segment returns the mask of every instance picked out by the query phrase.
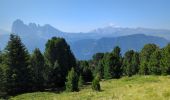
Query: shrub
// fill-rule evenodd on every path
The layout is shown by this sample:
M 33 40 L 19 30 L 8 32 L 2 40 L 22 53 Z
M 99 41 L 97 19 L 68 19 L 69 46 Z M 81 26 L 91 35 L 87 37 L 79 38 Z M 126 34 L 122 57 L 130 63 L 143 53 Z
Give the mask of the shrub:
M 66 85 L 66 91 L 71 92 L 80 90 L 78 88 L 78 78 L 77 74 L 74 70 L 74 69 L 73 67 L 69 73 L 68 73 Z
M 101 90 L 100 83 L 100 79 L 98 75 L 93 79 L 92 84 L 92 90 L 99 91 Z

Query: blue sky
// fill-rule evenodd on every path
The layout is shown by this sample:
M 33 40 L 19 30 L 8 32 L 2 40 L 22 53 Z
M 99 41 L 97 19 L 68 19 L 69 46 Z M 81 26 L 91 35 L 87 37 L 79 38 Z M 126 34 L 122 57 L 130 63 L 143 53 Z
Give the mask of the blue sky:
M 41 25 L 48 24 L 50 24 L 56 28 L 57 28 L 63 31 L 70 32 L 85 32 L 96 28 L 103 27 L 110 25 L 113 25 L 123 27 L 141 27 L 161 29 L 170 29 L 170 0 L 0 0 L 0 29 L 8 30 L 8 32 L 11 28 L 12 22 L 17 19 L 21 19 L 22 20 L 27 24 L 30 22 L 34 22 Z

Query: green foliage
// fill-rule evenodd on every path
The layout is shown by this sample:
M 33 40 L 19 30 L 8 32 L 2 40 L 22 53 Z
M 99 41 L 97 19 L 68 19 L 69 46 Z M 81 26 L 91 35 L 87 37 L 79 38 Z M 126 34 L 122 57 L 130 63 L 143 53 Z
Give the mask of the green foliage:
M 7 69 L 5 64 L 4 63 L 6 56 L 5 58 L 4 52 L 3 54 L 0 50 L 0 98 L 3 97 L 5 97 L 7 94 L 7 88 L 6 83 L 7 85 L 6 78 L 6 71 Z
M 94 79 L 93 78 L 92 85 L 92 90 L 99 91 L 101 90 L 100 83 L 100 77 L 98 73 Z
M 61 85 L 61 81 L 63 81 L 63 78 L 61 74 L 62 73 L 62 69 L 60 65 L 59 67 L 59 64 L 57 60 L 56 60 L 52 69 L 50 69 L 49 77 L 48 80 L 49 78 L 49 83 L 47 84 L 50 84 L 50 87 L 54 87 L 53 88 L 57 86 L 57 87 L 60 86 L 61 86 L 60 83 Z M 62 85 L 62 86 L 63 86 L 64 85 Z
M 65 83 L 66 87 L 66 91 L 70 92 L 77 91 L 79 90 L 78 85 L 78 78 L 77 74 L 74 70 L 74 68 L 72 68 L 71 71 L 69 71 L 67 78 L 67 82 Z
M 33 90 L 43 90 L 47 75 L 46 74 L 45 61 L 43 56 L 41 52 L 38 48 L 36 48 L 33 53 L 30 59 L 30 64 L 32 79 Z
M 149 73 L 151 74 L 160 75 L 161 73 L 161 66 L 160 66 L 162 55 L 161 56 L 161 52 L 158 48 L 158 50 L 156 50 L 152 53 L 149 61 L 148 64 Z
M 132 70 L 133 74 L 137 74 L 139 71 L 140 60 L 139 59 L 139 53 L 138 52 L 134 52 L 132 59 Z
M 104 79 L 111 79 L 112 77 L 113 68 L 111 67 L 114 67 L 109 64 L 112 62 L 112 59 L 110 59 L 110 54 L 106 54 L 104 58 Z
M 96 66 L 94 71 L 96 76 L 97 73 L 98 75 L 99 73 L 100 78 L 103 78 L 104 76 L 104 60 L 103 59 L 99 61 L 97 66 Z
M 90 63 L 90 66 L 93 68 L 91 69 L 95 71 L 93 71 L 93 76 L 94 76 L 98 73 L 99 73 L 101 78 L 103 78 L 103 72 L 104 68 L 103 61 L 104 53 L 95 53 L 97 54 L 93 55 L 93 58 L 91 62 L 93 63 Z
M 93 55 L 93 61 L 95 64 L 96 66 L 98 62 L 104 57 L 104 53 L 95 53 L 97 54 Z
M 6 84 L 6 80 L 5 69 L 4 69 L 2 64 L 0 62 L 0 98 L 6 95 L 6 88 L 7 90 Z
M 54 87 L 58 87 L 63 86 L 66 79 L 66 76 L 68 72 L 71 68 L 72 67 L 74 66 L 76 70 L 76 61 L 74 56 L 71 51 L 69 46 L 63 38 L 61 38 L 53 37 L 52 39 L 48 40 L 47 44 L 46 42 L 45 55 L 45 59 L 48 66 L 50 70 L 49 71 L 49 84 L 54 85 Z M 57 63 L 57 66 L 54 64 Z
M 120 78 L 122 74 L 122 70 L 121 65 L 122 65 L 122 61 L 121 52 L 120 54 L 121 49 L 117 46 L 116 46 L 111 54 L 113 54 L 113 59 L 112 57 L 110 58 L 114 60 L 113 61 L 111 65 L 112 67 L 113 65 L 113 75 L 112 73 L 113 78 Z
M 93 75 L 90 67 L 88 61 L 80 61 L 79 60 L 78 65 L 80 69 L 80 72 L 82 76 L 84 81 L 87 82 L 91 82 L 93 78 Z
M 28 68 L 29 62 L 29 56 L 28 52 L 25 47 L 22 43 L 19 37 L 19 36 L 12 34 L 10 35 L 10 39 L 7 45 L 6 50 L 7 60 L 5 61 L 8 68 L 7 73 L 7 81 L 8 93 L 11 94 L 21 93 L 30 90 L 30 78 L 31 80 L 30 73 L 29 75 L 30 69 Z
M 117 45 L 117 47 L 115 47 L 113 51 L 105 56 L 104 59 L 105 57 L 104 64 L 104 77 L 105 79 L 116 78 L 120 78 L 122 74 L 122 70 L 121 66 L 122 62 L 122 58 L 120 53 L 120 49 Z
M 162 56 L 160 64 L 162 74 L 165 75 L 167 75 L 168 74 L 169 76 L 170 72 L 170 59 L 169 61 L 170 57 L 170 44 L 169 44 L 164 48 L 162 50 Z
M 112 52 L 108 53 L 98 53 L 94 55 L 92 60 L 86 61 L 77 61 L 76 65 L 76 60 L 74 56 L 71 51 L 69 46 L 63 38 L 58 38 L 54 37 L 47 41 L 44 56 L 39 49 L 35 49 L 32 55 L 30 56 L 27 50 L 21 41 L 18 35 L 11 34 L 10 39 L 6 48 L 2 54 L 0 51 L 0 96 L 9 95 L 15 95 L 18 93 L 30 92 L 34 90 L 37 91 L 41 91 L 45 89 L 55 89 L 59 87 L 66 87 L 66 91 L 71 91 L 69 92 L 77 91 L 83 86 L 84 82 L 92 82 L 92 89 L 100 92 L 100 80 L 103 78 L 107 79 L 118 78 L 122 77 L 122 75 L 132 76 L 138 73 L 145 75 L 151 74 L 158 75 L 162 74 L 165 75 L 170 75 L 170 43 L 165 48 L 161 49 L 154 44 L 146 44 L 143 48 L 140 53 L 136 52 L 132 50 L 126 52 L 123 59 L 120 52 L 121 50 L 118 46 L 114 48 Z M 125 79 L 124 81 L 133 83 L 133 78 L 127 78 L 128 80 Z M 147 76 L 142 80 L 137 82 L 142 83 L 144 79 L 146 81 Z M 153 80 L 148 80 L 148 82 L 156 82 Z M 129 88 L 134 87 L 131 85 L 129 85 Z
M 79 78 L 78 82 L 78 86 L 79 88 L 83 86 L 84 82 L 82 75 L 80 75 Z
M 137 73 L 138 73 L 138 68 L 139 70 L 138 66 L 139 68 L 138 64 L 139 66 L 139 58 L 138 53 L 137 53 L 132 50 L 130 50 L 126 52 L 124 58 L 122 66 L 123 66 L 123 71 L 124 75 L 131 76 Z
M 146 44 L 143 48 L 140 53 L 140 66 L 139 73 L 144 75 L 148 75 L 149 74 L 148 63 L 153 52 L 157 49 L 160 49 L 154 44 Z

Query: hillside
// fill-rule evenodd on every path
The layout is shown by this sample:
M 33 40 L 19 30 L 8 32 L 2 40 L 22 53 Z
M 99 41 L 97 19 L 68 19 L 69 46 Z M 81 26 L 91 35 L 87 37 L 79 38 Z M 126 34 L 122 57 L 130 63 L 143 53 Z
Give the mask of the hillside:
M 72 50 L 75 55 L 78 59 L 88 59 L 92 57 L 95 53 L 102 52 L 108 52 L 112 51 L 112 50 L 115 46 L 119 46 L 121 49 L 121 53 L 123 54 L 127 51 L 133 49 L 131 50 L 140 51 L 143 47 L 144 45 L 149 43 L 153 43 L 161 47 L 166 46 L 169 41 L 163 38 L 159 37 L 152 36 L 148 36 L 143 34 L 134 34 L 132 35 L 123 36 L 117 37 L 106 37 L 99 39 L 86 39 L 77 41 L 70 44 Z
M 91 90 L 91 86 L 90 85 L 86 86 L 78 92 L 67 93 L 67 92 L 56 93 L 54 92 L 43 92 L 29 93 L 23 94 L 13 97 L 9 98 L 12 100 L 56 100 L 169 100 L 170 96 L 170 76 L 135 76 L 128 78 L 129 77 L 125 77 L 117 80 L 115 79 L 103 81 L 101 83 L 102 92 L 95 92 Z

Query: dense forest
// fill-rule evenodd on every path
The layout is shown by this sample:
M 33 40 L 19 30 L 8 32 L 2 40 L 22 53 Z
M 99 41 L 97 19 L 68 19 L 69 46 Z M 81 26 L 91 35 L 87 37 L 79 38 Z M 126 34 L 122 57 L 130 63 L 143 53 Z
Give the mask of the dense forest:
M 92 83 L 92 90 L 100 91 L 102 87 L 101 88 L 99 83 L 101 79 L 111 79 L 115 78 L 117 79 L 126 76 L 130 77 L 137 74 L 142 75 L 170 75 L 170 44 L 163 48 L 159 48 L 156 44 L 146 44 L 140 52 L 135 52 L 137 51 L 131 50 L 127 51 L 124 55 L 121 55 L 121 48 L 117 47 L 113 48 L 112 52 L 102 53 L 98 53 L 93 56 L 93 59 L 86 61 L 80 61 L 75 58 L 71 50 L 69 45 L 67 43 L 64 38 L 54 37 L 47 41 L 45 48 L 44 54 L 37 48 L 30 54 L 18 35 L 11 34 L 7 45 L 5 49 L 0 52 L 0 97 L 5 97 L 22 93 L 38 91 L 56 91 L 65 90 L 69 92 L 80 91 L 81 86 L 87 83 Z

